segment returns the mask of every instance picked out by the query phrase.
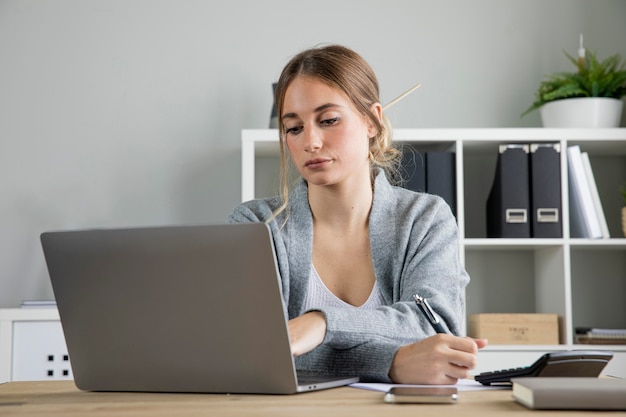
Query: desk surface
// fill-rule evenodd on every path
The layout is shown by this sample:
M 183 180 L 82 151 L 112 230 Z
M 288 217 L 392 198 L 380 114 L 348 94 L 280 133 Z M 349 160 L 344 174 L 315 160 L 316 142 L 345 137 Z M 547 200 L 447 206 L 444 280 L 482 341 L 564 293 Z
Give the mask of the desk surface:
M 325 416 L 395 416 L 438 415 L 472 417 L 484 417 L 526 413 L 533 416 L 588 415 L 590 412 L 554 411 L 535 411 L 529 410 L 513 401 L 510 390 L 462 391 L 457 404 L 401 405 L 383 403 L 383 393 L 347 387 L 286 396 L 270 395 L 177 394 L 123 393 L 100 393 L 79 391 L 71 381 L 46 381 L 42 382 L 13 382 L 0 384 L 0 415 L 5 416 L 99 416 L 148 416 L 152 417 L 167 416 L 203 416 L 212 415 L 240 417 L 251 416 Z M 626 414 L 611 412 L 611 416 Z

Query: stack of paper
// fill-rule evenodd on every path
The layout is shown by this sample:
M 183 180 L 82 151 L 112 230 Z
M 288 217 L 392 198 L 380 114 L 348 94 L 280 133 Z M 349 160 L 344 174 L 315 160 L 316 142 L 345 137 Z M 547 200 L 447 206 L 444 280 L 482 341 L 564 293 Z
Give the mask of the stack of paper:
M 589 344 L 626 344 L 626 329 L 616 329 L 594 328 L 585 328 L 579 327 L 575 329 L 576 331 L 576 343 Z

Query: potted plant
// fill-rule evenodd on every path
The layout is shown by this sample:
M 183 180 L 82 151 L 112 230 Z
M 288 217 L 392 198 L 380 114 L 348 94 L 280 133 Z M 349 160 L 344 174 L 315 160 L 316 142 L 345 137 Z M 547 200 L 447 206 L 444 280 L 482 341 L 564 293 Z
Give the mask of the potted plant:
M 623 105 L 621 98 L 626 95 L 626 73 L 625 64 L 619 54 L 614 55 L 601 61 L 597 57 L 595 53 L 587 53 L 582 46 L 582 36 L 577 60 L 565 51 L 564 52 L 568 59 L 577 67 L 577 71 L 571 72 L 560 72 L 551 75 L 541 82 L 535 94 L 535 101 L 521 116 L 525 115 L 539 108 L 544 127 L 618 127 L 620 123 Z

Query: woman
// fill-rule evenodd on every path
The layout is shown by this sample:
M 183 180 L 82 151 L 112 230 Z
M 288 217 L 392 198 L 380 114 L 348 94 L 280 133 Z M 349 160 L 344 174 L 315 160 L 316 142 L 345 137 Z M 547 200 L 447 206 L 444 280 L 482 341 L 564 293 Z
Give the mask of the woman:
M 282 196 L 242 203 L 229 217 L 230 222 L 267 222 L 271 229 L 279 265 L 292 349 L 298 368 L 314 372 L 357 375 L 363 380 L 405 383 L 453 384 L 475 366 L 477 349 L 486 345 L 486 341 L 460 337 L 465 307 L 464 291 L 469 279 L 459 262 L 456 222 L 447 204 L 439 197 L 410 191 L 391 185 L 387 176 L 393 178 L 401 154 L 391 145 L 391 130 L 379 100 L 378 82 L 372 69 L 362 57 L 346 47 L 332 45 L 303 51 L 292 59 L 282 72 L 275 90 L 282 163 Z M 450 334 L 433 335 L 434 331 L 413 300 L 413 293 L 426 298 Z M 287 154 L 302 177 L 292 190 L 287 183 Z

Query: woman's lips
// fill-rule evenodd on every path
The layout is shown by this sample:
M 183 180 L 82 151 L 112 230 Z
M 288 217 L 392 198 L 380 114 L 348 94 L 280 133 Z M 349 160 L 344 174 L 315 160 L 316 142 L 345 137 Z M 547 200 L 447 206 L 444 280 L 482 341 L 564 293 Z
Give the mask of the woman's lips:
M 329 163 L 331 161 L 330 159 L 322 158 L 315 158 L 317 159 L 312 159 L 305 162 L 305 167 L 308 168 L 313 169 L 317 169 L 322 167 Z

